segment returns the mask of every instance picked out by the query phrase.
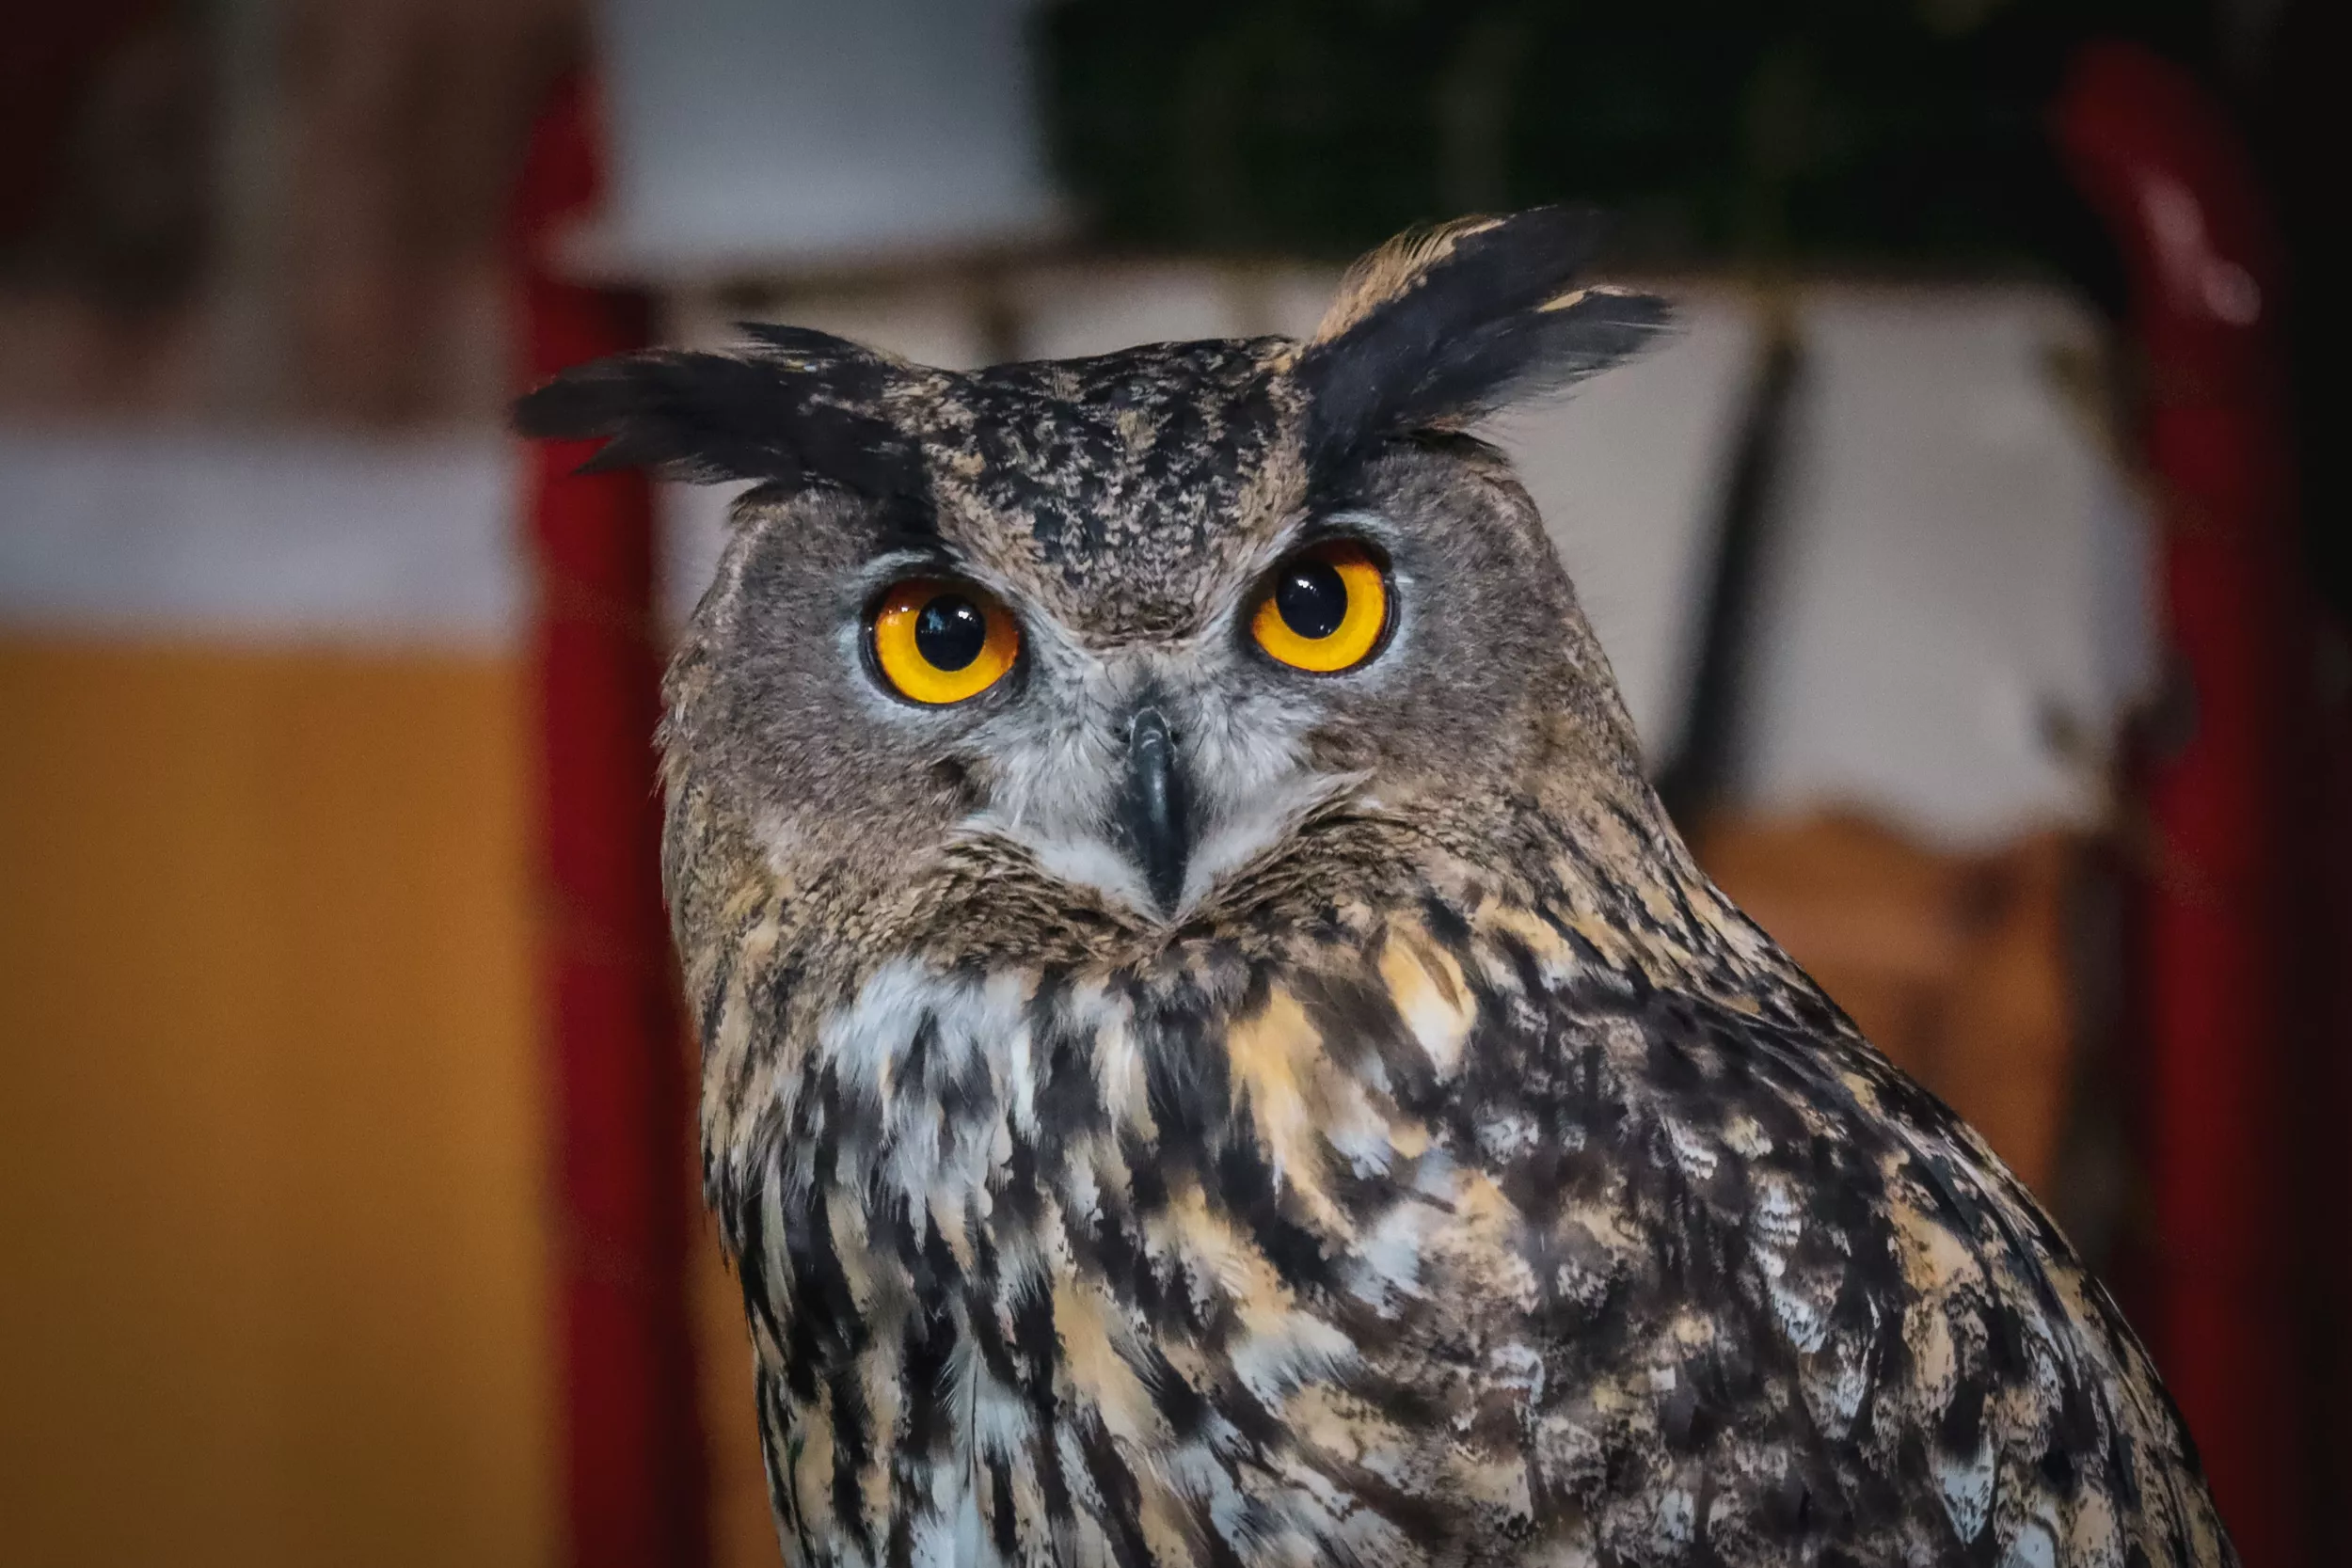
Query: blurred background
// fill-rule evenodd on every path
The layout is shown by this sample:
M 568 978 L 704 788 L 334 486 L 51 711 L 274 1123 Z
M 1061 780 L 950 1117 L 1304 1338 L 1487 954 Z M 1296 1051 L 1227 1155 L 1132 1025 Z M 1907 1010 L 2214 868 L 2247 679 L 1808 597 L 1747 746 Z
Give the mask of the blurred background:
M 797 321 L 949 366 L 1311 325 L 1346 259 L 1407 223 L 1570 197 L 1619 211 L 1613 273 L 1680 298 L 1686 327 L 1666 350 L 1492 432 L 1518 457 L 1624 684 L 1662 791 L 1708 865 L 1895 1056 L 1963 1111 L 2061 1219 L 2153 1343 L 2252 1568 L 2350 1562 L 2352 1225 L 2352 643 L 2343 436 L 2346 13 L 2329 0 L 15 0 L 0 33 L 0 1560 L 24 1564 L 771 1564 L 739 1311 L 692 1195 L 690 1069 L 653 878 L 652 679 L 718 546 L 725 497 L 564 474 L 578 451 L 524 452 L 501 431 L 504 399 L 566 362 L 655 341 L 723 342 L 737 319 Z

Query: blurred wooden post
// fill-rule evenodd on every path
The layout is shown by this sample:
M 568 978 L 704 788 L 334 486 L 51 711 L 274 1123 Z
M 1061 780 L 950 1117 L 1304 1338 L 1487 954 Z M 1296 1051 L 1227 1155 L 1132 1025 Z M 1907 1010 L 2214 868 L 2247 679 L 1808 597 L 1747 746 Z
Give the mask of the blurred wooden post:
M 652 494 L 644 475 L 576 476 L 587 444 L 536 444 L 529 453 L 528 538 L 538 594 L 532 655 L 539 705 L 543 992 L 556 1105 L 559 1326 L 569 1560 L 582 1568 L 697 1568 L 707 1560 L 702 1448 L 687 1299 L 691 1091 L 658 875 L 658 801 L 652 736 L 659 711 Z M 588 94 L 577 78 L 563 84 L 537 123 L 515 201 L 513 226 L 525 385 L 582 360 L 644 346 L 650 335 L 650 303 L 642 295 L 563 280 L 546 260 L 549 238 L 596 201 L 600 166 Z
M 2076 182 L 2113 234 L 2131 277 L 2133 325 L 2148 378 L 2143 434 L 2163 522 L 2165 612 L 2186 721 L 2175 750 L 2150 759 L 2142 792 L 2154 840 L 2138 924 L 2137 984 L 2145 1010 L 2146 1151 L 2158 1229 L 2153 1298 L 2140 1314 L 2167 1379 L 2202 1450 L 2217 1499 L 2249 1568 L 2285 1568 L 2312 1561 L 2313 1342 L 2296 1304 L 2311 1248 L 2335 1244 L 2319 1206 L 2306 1212 L 2297 1182 L 2295 1098 L 2316 1003 L 2309 943 L 2317 927 L 2318 811 L 2312 609 L 2301 578 L 2280 331 L 2283 264 L 2252 164 L 2223 112 L 2185 71 L 2133 45 L 2089 48 L 2075 62 L 2057 106 L 2056 135 Z

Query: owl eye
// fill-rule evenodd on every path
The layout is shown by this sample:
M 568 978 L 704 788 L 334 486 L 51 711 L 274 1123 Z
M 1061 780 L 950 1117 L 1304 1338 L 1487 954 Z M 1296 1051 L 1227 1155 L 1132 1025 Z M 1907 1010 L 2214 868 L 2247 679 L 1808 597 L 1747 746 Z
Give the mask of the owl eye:
M 1020 647 L 1019 628 L 1010 613 L 993 598 L 971 586 L 919 578 L 896 583 L 883 594 L 871 618 L 871 647 L 874 660 L 885 679 L 900 694 L 922 705 L 942 705 L 963 702 L 990 689 L 1012 667 Z
M 1348 541 L 1336 541 L 1310 547 L 1281 563 L 1275 571 L 1252 617 L 1251 633 L 1262 649 L 1282 663 L 1316 673 L 1339 673 L 1366 660 L 1379 645 L 1390 620 L 1386 572 L 1365 546 Z

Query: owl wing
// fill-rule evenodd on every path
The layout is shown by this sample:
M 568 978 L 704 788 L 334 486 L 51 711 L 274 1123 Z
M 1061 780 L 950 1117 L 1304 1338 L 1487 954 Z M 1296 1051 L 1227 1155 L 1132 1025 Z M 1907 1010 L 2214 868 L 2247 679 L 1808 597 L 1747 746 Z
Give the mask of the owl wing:
M 2233 1563 L 2185 1433 L 2140 1345 L 2041 1210 L 1964 1123 L 1866 1044 L 1817 990 L 1794 982 L 1725 1002 L 1653 985 L 1559 941 L 1565 931 L 1522 920 L 1391 927 L 1367 976 L 1293 975 L 1230 1034 L 1234 1099 L 1283 1181 L 1291 1219 L 1319 1236 L 1336 1265 L 1323 1299 L 1347 1350 L 1327 1380 L 1307 1382 L 1300 1431 L 1339 1484 L 1371 1507 L 1464 1541 L 1512 1542 L 1517 1557 L 1471 1548 L 1459 1561 L 1568 1560 L 1788 1562 L 1791 1549 L 1840 1547 L 1865 1560 L 1977 1561 L 2062 1564 Z

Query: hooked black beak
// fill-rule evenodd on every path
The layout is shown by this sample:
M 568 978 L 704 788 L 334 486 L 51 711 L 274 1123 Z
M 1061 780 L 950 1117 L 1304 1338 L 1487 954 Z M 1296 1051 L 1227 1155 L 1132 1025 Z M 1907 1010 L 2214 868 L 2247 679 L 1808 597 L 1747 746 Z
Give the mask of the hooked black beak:
M 1139 709 L 1130 724 L 1125 782 L 1119 804 L 1120 825 L 1155 904 L 1164 913 L 1173 910 L 1181 895 L 1189 847 L 1184 783 L 1173 736 L 1164 717 L 1153 707 Z

